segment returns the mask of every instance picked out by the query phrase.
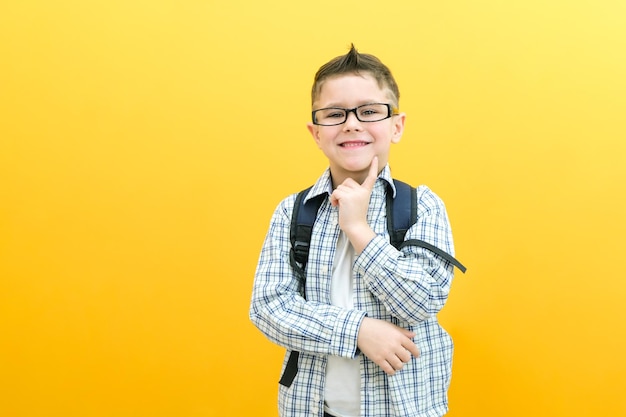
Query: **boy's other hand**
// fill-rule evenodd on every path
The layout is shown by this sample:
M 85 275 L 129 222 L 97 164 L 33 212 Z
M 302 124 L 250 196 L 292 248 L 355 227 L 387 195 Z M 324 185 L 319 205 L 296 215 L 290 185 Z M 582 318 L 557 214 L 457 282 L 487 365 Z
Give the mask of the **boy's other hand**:
M 367 223 L 367 212 L 371 193 L 378 176 L 378 158 L 374 157 L 371 163 L 368 175 L 361 185 L 352 178 L 347 179 L 334 190 L 330 197 L 331 205 L 339 207 L 339 226 L 346 234 L 351 242 L 357 253 L 360 253 L 375 235 L 373 231 Z
M 419 357 L 420 351 L 411 338 L 415 337 L 415 333 L 397 326 L 387 321 L 365 317 L 363 320 L 358 335 L 357 344 L 359 349 L 370 359 L 382 368 L 384 372 L 392 376 L 414 357 Z

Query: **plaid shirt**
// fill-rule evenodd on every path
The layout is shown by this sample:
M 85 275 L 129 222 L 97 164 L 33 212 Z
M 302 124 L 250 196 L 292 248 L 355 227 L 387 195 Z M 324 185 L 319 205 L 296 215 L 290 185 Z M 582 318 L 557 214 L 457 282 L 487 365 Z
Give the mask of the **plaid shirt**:
M 380 175 L 373 189 L 368 210 L 368 222 L 377 235 L 358 256 L 353 267 L 354 289 L 354 309 L 348 310 L 331 305 L 330 293 L 333 262 L 339 232 L 338 209 L 331 206 L 328 198 L 322 203 L 313 229 L 305 288 L 289 263 L 291 217 L 296 195 L 290 195 L 279 204 L 273 215 L 257 266 L 250 310 L 250 319 L 271 341 L 287 349 L 283 369 L 291 351 L 299 351 L 299 371 L 290 387 L 279 385 L 279 409 L 281 417 L 323 416 L 325 373 L 328 354 L 360 359 L 361 372 L 361 417 L 388 417 L 441 416 L 447 412 L 447 391 L 450 383 L 453 345 L 450 337 L 438 322 L 436 316 L 447 300 L 453 276 L 453 268 L 450 263 L 424 248 L 408 246 L 399 251 L 390 244 L 386 221 L 385 195 L 388 186 L 396 195 L 388 165 Z M 357 338 L 361 321 L 365 316 L 386 320 L 416 333 L 414 340 L 421 353 L 418 358 L 414 358 L 393 376 L 388 376 L 373 362 L 357 349 Z M 422 239 L 453 255 L 454 251 L 451 230 L 443 202 L 424 185 L 417 188 L 418 222 L 407 232 L 406 239 Z M 332 192 L 331 173 L 327 169 L 313 187 L 306 198 Z

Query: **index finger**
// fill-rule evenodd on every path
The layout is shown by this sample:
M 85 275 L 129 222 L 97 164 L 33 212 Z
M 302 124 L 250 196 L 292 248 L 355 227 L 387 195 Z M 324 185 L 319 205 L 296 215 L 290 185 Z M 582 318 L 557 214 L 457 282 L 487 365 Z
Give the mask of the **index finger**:
M 378 157 L 374 156 L 371 163 L 368 175 L 364 182 L 361 185 L 371 190 L 373 187 L 375 183 L 378 176 Z

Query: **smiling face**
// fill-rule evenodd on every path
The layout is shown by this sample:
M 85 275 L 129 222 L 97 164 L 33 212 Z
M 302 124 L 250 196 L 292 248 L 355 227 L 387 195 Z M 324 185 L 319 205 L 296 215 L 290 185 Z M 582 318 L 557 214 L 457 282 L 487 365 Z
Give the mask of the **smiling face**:
M 373 156 L 378 156 L 378 171 L 382 170 L 387 163 L 391 144 L 399 142 L 404 128 L 405 114 L 399 114 L 387 119 L 375 122 L 362 122 L 357 119 L 354 113 L 349 113 L 346 122 L 340 125 L 332 126 L 319 126 L 309 122 L 307 126 L 316 143 L 329 160 L 332 179 L 335 187 L 349 177 L 360 183 L 366 179 Z M 344 74 L 325 79 L 313 107 L 317 109 L 332 107 L 351 109 L 364 104 L 373 103 L 386 103 L 393 104 L 392 95 L 387 89 L 381 89 L 376 80 L 370 75 L 366 73 L 360 74 Z

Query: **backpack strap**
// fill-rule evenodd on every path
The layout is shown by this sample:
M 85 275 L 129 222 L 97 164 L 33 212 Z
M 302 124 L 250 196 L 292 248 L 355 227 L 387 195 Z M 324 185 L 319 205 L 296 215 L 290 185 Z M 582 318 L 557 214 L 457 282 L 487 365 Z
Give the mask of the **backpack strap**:
M 416 246 L 421 247 L 427 249 L 443 258 L 459 269 L 463 273 L 465 273 L 467 268 L 463 265 L 455 258 L 451 255 L 435 246 L 426 242 L 422 240 L 414 239 L 410 239 L 405 241 L 401 244 L 399 249 L 406 246 Z
M 403 247 L 411 245 L 421 247 L 427 249 L 443 258 L 458 268 L 461 272 L 465 273 L 466 269 L 459 261 L 449 254 L 435 246 L 422 240 L 414 239 L 404 240 L 407 231 L 417 220 L 417 197 L 415 188 L 401 181 L 394 179 L 394 183 L 396 190 L 396 195 L 394 200 L 391 190 L 388 188 L 387 197 L 387 224 L 392 245 L 399 250 Z
M 310 199 L 305 202 L 304 199 L 312 187 L 310 187 L 298 193 L 294 206 L 291 222 L 290 233 L 291 246 L 290 255 L 290 264 L 304 281 L 305 277 L 304 269 L 308 260 L 312 229 L 317 216 L 317 213 L 326 195 L 325 193 Z
M 298 372 L 299 351 L 291 351 L 287 363 L 279 381 L 279 385 L 280 384 L 288 388 L 291 386 Z
M 303 282 L 303 292 L 305 287 L 304 282 L 306 281 L 305 268 L 309 254 L 312 229 L 317 216 L 318 211 L 327 193 L 312 198 L 305 202 L 304 199 L 312 187 L 310 187 L 298 193 L 294 204 L 291 222 L 290 231 L 291 248 L 290 253 L 290 263 Z M 298 372 L 299 351 L 291 351 L 285 368 L 279 382 L 282 386 L 290 387 Z
M 391 188 L 387 190 L 386 199 L 387 221 L 387 227 L 390 237 L 390 242 L 396 249 L 400 249 L 407 231 L 416 222 L 417 204 L 417 196 L 414 188 L 408 184 L 394 179 L 394 183 L 396 190 L 396 195 L 394 199 Z

